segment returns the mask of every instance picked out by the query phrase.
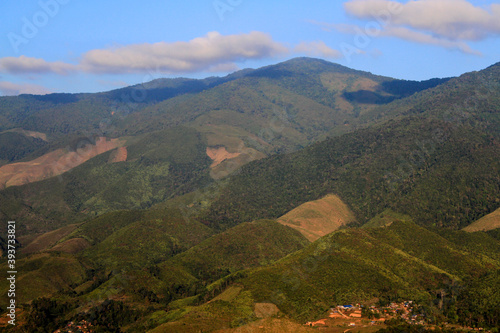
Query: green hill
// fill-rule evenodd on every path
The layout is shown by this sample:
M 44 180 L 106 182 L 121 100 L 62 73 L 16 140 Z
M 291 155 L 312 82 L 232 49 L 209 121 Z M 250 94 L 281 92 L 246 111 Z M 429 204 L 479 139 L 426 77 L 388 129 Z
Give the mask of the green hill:
M 112 127 L 105 124 L 113 120 L 113 116 L 118 117 L 124 117 L 133 112 L 138 112 L 146 106 L 180 95 L 198 92 L 238 77 L 238 73 L 222 78 L 210 78 L 199 80 L 181 78 L 173 79 L 159 79 L 141 84 L 101 93 L 89 94 L 67 94 L 61 93 L 45 95 L 22 95 L 14 97 L 0 97 L 0 119 L 2 119 L 0 130 L 7 130 L 13 128 L 21 128 L 53 135 L 58 138 L 68 134 L 77 135 L 84 135 L 90 132 L 94 133 L 97 127 L 108 132 Z
M 16 267 L 19 273 L 16 277 L 17 292 L 16 293 L 16 301 L 20 304 L 27 303 L 37 298 L 45 296 L 50 296 L 61 291 L 68 291 L 92 278 L 89 273 L 89 269 L 92 267 L 90 262 L 80 259 L 68 254 L 60 253 L 43 253 L 33 255 L 23 259 L 17 260 Z M 0 289 L 3 293 L 0 297 L 0 301 L 3 307 L 7 306 L 9 300 L 8 296 L 9 284 L 5 278 L 0 283 Z
M 310 243 L 297 231 L 273 221 L 265 220 L 241 224 L 222 233 L 210 236 L 210 230 L 194 220 L 185 220 L 180 212 L 172 209 L 156 210 L 109 213 L 81 225 L 59 243 L 74 239 L 86 239 L 92 246 L 79 254 L 49 253 L 34 254 L 18 261 L 22 272 L 19 281 L 30 279 L 33 290 L 23 296 L 24 302 L 39 296 L 50 296 L 59 304 L 73 304 L 65 314 L 65 318 L 78 318 L 105 299 L 124 300 L 124 306 L 137 316 L 136 322 L 127 326 L 126 331 L 153 329 L 175 331 L 183 327 L 187 330 L 210 330 L 236 327 L 257 321 L 256 304 L 274 304 L 282 316 L 299 323 L 317 318 L 333 305 L 378 300 L 382 303 L 412 299 L 419 304 L 437 304 L 436 294 L 451 295 L 443 311 L 469 312 L 474 298 L 465 296 L 492 280 L 491 274 L 500 268 L 498 253 L 500 242 L 484 233 L 439 230 L 439 234 L 402 219 L 397 219 L 393 213 L 385 213 L 392 223 L 387 226 L 344 229 L 330 234 Z M 482 295 L 485 306 L 474 309 L 472 316 L 463 318 L 475 323 L 495 301 L 495 294 L 484 291 Z M 58 272 L 50 280 L 48 270 Z M 498 320 L 492 313 L 488 320 Z M 449 304 L 458 304 L 452 311 Z
M 302 248 L 309 243 L 299 232 L 271 220 L 262 220 L 249 223 L 244 223 L 222 233 L 215 235 L 199 244 L 163 263 L 162 267 L 180 266 L 199 279 L 205 281 L 213 281 L 246 268 L 264 266 Z
M 397 80 L 351 69 L 321 60 L 308 58 L 299 58 L 256 70 L 244 70 L 222 78 L 208 78 L 203 80 L 181 79 L 163 79 L 139 85 L 97 94 L 54 94 L 43 96 L 0 97 L 0 118 L 5 119 L 0 130 L 22 129 L 50 136 L 52 141 L 39 147 L 28 142 L 18 141 L 19 145 L 5 148 L 5 161 L 21 158 L 25 161 L 57 149 L 75 150 L 99 136 L 127 140 L 124 146 L 128 154 L 125 161 L 111 164 L 117 152 L 104 153 L 53 179 L 0 191 L 0 197 L 3 204 L 0 210 L 0 220 L 19 220 L 21 233 L 43 232 L 114 210 L 147 208 L 175 196 L 191 192 L 207 184 L 212 178 L 219 179 L 231 174 L 250 161 L 278 153 L 294 151 L 324 138 L 330 134 L 338 135 L 378 121 L 378 115 L 369 113 L 381 105 L 447 81 L 447 79 L 416 82 Z M 207 154 L 220 151 L 217 164 L 213 164 Z M 16 156 L 8 152 L 16 147 Z M 46 167 L 58 167 L 56 162 Z M 141 95 L 140 101 L 131 97 Z
M 144 212 L 140 218 L 136 220 L 137 215 L 132 212 L 132 216 L 128 217 L 129 222 L 120 227 L 115 223 L 111 222 L 111 227 L 116 229 L 106 237 L 106 232 L 102 233 L 102 218 L 88 222 L 92 225 L 84 224 L 80 229 L 73 233 L 70 237 L 83 237 L 92 241 L 96 245 L 82 253 L 84 256 L 109 269 L 132 268 L 138 268 L 159 263 L 195 245 L 212 234 L 211 230 L 196 221 L 185 219 L 179 210 L 171 209 L 169 210 Z M 121 218 L 116 214 L 106 216 L 108 221 L 117 218 Z M 123 211 L 122 215 L 128 213 Z
M 375 297 L 391 300 L 404 299 L 412 299 L 426 302 L 434 298 L 432 291 L 451 286 L 452 282 L 468 278 L 470 274 L 479 275 L 491 269 L 498 269 L 500 262 L 489 257 L 486 261 L 471 254 L 462 252 L 456 244 L 445 241 L 440 237 L 409 223 L 394 222 L 390 227 L 369 230 L 351 229 L 334 232 L 303 249 L 269 267 L 252 270 L 242 282 L 252 293 L 256 302 L 273 302 L 284 312 L 300 320 L 310 319 L 324 312 L 332 305 L 366 301 Z M 440 242 L 431 242 L 432 238 L 440 239 Z
M 170 311 L 162 313 L 157 312 L 149 317 L 150 328 L 159 325 L 155 331 L 173 331 L 183 329 L 187 331 L 208 330 L 257 324 L 262 325 L 252 310 L 256 308 L 256 304 L 271 304 L 279 309 L 279 318 L 287 318 L 302 324 L 325 314 L 332 305 L 377 301 L 382 304 L 407 300 L 412 300 L 427 307 L 425 311 L 443 317 L 448 312 L 452 315 L 460 314 L 459 323 L 466 324 L 477 323 L 498 299 L 491 288 L 482 289 L 483 306 L 473 309 L 473 302 L 480 300 L 477 296 L 466 296 L 485 285 L 486 281 L 496 283 L 494 271 L 500 267 L 500 261 L 487 255 L 479 248 L 465 250 L 465 243 L 487 244 L 499 246 L 499 242 L 483 233 L 479 238 L 462 231 L 444 231 L 442 236 L 409 222 L 393 221 L 391 225 L 386 227 L 341 230 L 326 236 L 268 266 L 247 269 L 227 285 L 227 277 L 207 287 L 209 291 L 223 283 L 222 293 L 203 304 L 194 303 L 192 298 L 175 301 L 170 305 Z M 179 259 L 186 259 L 186 265 L 199 262 L 198 256 L 221 247 L 214 242 L 210 248 L 205 247 L 213 239 L 209 239 L 201 244 L 204 251 L 198 246 L 166 262 L 165 267 L 176 267 L 169 264 Z M 493 323 L 499 317 L 492 312 L 485 317 Z M 232 232 L 249 224 L 243 224 L 227 231 Z M 466 311 L 473 311 L 472 317 L 462 316 Z M 447 295 L 446 299 L 436 298 L 436 294 Z M 445 305 L 439 310 L 439 299 Z M 233 256 L 227 255 L 229 262 Z M 213 329 L 208 321 L 214 323 Z
M 208 211 L 200 216 L 206 223 L 223 228 L 245 221 L 261 218 L 276 218 L 305 202 L 318 199 L 329 193 L 337 194 L 354 212 L 359 222 L 364 223 L 387 208 L 414 217 L 419 224 L 461 228 L 498 208 L 500 164 L 498 158 L 500 150 L 499 88 L 500 64 L 477 73 L 470 73 L 439 86 L 388 105 L 388 109 L 397 108 L 398 112 L 408 114 L 383 123 L 314 144 L 296 153 L 275 156 L 245 165 L 239 174 L 234 176 Z

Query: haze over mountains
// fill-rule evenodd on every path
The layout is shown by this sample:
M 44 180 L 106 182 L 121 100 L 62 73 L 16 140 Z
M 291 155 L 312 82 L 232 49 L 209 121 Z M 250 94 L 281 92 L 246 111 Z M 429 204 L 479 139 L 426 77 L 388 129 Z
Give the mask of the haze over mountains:
M 108 330 L 141 331 L 152 329 L 169 332 L 229 329 L 254 323 L 256 304 L 271 303 L 278 308 L 283 325 L 316 319 L 333 305 L 352 302 L 411 299 L 431 304 L 438 289 L 451 293 L 458 284 L 465 292 L 452 295 L 444 306 L 428 308 L 434 319 L 493 328 L 500 319 L 494 308 L 499 296 L 482 294 L 483 306 L 470 310 L 475 299 L 469 293 L 485 283 L 499 283 L 500 253 L 498 214 L 500 197 L 500 63 L 459 77 L 416 82 L 392 79 L 311 58 L 297 58 L 279 64 L 201 80 L 183 79 L 162 79 L 109 92 L 86 94 L 25 95 L 0 98 L 0 219 L 3 226 L 15 219 L 22 257 L 19 261 L 19 303 L 25 303 L 21 317 L 25 327 L 43 326 L 55 330 L 68 321 L 88 319 Z M 313 270 L 303 265 L 313 261 Z M 0 289 L 9 288 L 3 280 Z M 2 291 L 2 304 L 8 300 Z

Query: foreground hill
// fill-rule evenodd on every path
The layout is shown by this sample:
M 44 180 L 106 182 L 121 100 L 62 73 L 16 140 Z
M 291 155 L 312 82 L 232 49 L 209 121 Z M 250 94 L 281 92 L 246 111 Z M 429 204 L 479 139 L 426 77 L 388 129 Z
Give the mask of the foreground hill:
M 498 250 L 499 242 L 483 234 L 485 244 L 492 241 L 495 245 L 485 252 L 462 248 L 462 242 L 481 244 L 476 236 L 461 231 L 457 233 L 461 236 L 452 241 L 409 222 L 394 220 L 388 227 L 362 229 L 349 229 L 335 232 L 323 238 L 269 266 L 247 270 L 241 273 L 222 293 L 206 303 L 198 305 L 192 303 L 176 303 L 172 310 L 162 315 L 167 322 L 158 327 L 156 331 L 173 332 L 177 330 L 209 330 L 238 326 L 244 331 L 264 322 L 257 321 L 260 308 L 265 308 L 279 318 L 292 318 L 300 324 L 316 319 L 333 306 L 340 304 L 375 302 L 382 304 L 404 300 L 412 300 L 419 304 L 436 304 L 422 309 L 431 320 L 455 321 L 467 325 L 481 321 L 476 315 L 493 309 L 498 299 L 494 292 L 483 291 L 480 296 L 469 296 L 488 281 L 494 286 L 500 282 L 494 272 L 500 268 L 500 261 L 492 257 Z M 500 317 L 491 313 L 488 317 L 491 323 L 498 322 Z M 471 305 L 481 297 L 483 305 L 474 309 Z M 286 321 L 277 321 L 276 326 L 281 322 L 286 327 Z M 466 317 L 464 313 L 470 313 L 472 317 Z M 214 325 L 211 329 L 208 317 Z M 222 279 L 218 286 L 226 280 Z
M 262 220 L 249 223 L 244 223 L 210 238 L 167 261 L 161 265 L 166 268 L 173 267 L 181 267 L 200 280 L 213 282 L 230 274 L 246 268 L 264 266 L 304 247 L 310 243 L 300 234 L 291 228 L 279 224 L 270 220 Z
M 128 211 L 109 213 L 81 225 L 42 252 L 28 255 L 17 263 L 22 270 L 18 281 L 29 281 L 31 288 L 24 288 L 18 299 L 25 303 L 43 295 L 51 298 L 36 300 L 32 306 L 23 305 L 27 312 L 22 318 L 30 328 L 37 325 L 55 329 L 70 321 L 88 320 L 96 326 L 109 329 L 121 327 L 122 331 L 146 331 L 152 329 L 168 332 L 209 331 L 260 326 L 292 328 L 321 316 L 331 307 L 339 304 L 412 300 L 425 306 L 430 320 L 467 320 L 486 324 L 482 317 L 494 324 L 499 318 L 488 310 L 496 300 L 495 295 L 483 290 L 482 285 L 499 283 L 493 272 L 500 269 L 500 242 L 484 233 L 439 230 L 439 234 L 423 228 L 407 220 L 399 220 L 395 214 L 387 213 L 376 218 L 387 220 L 383 227 L 354 228 L 337 231 L 310 243 L 297 231 L 273 221 L 265 220 L 242 224 L 216 235 L 197 221 L 186 219 L 180 211 L 155 209 L 147 211 Z M 77 239 L 85 239 L 90 246 L 72 254 L 57 251 L 58 246 Z M 474 307 L 477 297 L 471 295 L 480 289 L 482 306 Z M 39 314 L 51 310 L 50 318 Z M 4 290 L 9 287 L 2 281 L 0 287 Z M 444 299 L 435 295 L 447 295 Z M 467 310 L 470 316 L 462 316 Z
M 335 232 L 321 239 L 302 250 L 272 266 L 254 270 L 242 283 L 249 288 L 257 301 L 271 301 L 286 313 L 303 320 L 325 311 L 333 304 L 365 301 L 375 297 L 397 298 L 421 300 L 431 297 L 426 290 L 434 290 L 451 286 L 452 282 L 486 273 L 493 266 L 498 270 L 499 262 L 484 256 L 475 258 L 462 251 L 454 244 L 430 232 L 409 223 L 395 222 L 388 227 L 362 231 L 354 229 Z

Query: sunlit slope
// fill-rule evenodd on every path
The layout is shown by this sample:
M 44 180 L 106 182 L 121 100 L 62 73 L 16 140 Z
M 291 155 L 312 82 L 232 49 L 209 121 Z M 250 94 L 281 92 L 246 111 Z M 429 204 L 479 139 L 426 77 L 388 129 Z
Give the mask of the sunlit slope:
M 349 208 L 338 196 L 332 195 L 328 195 L 321 199 L 305 203 L 296 208 L 279 218 L 277 222 L 295 229 L 302 233 L 308 240 L 313 241 L 334 231 L 347 224 L 355 221 L 355 217 Z
M 482 231 L 493 230 L 499 228 L 500 228 L 500 209 L 497 209 L 497 210 L 485 216 L 468 226 L 463 229 L 464 230 L 469 232 Z
M 126 140 L 113 139 L 109 140 L 103 137 L 95 139 L 95 144 L 89 143 L 73 151 L 65 149 L 58 149 L 30 161 L 12 163 L 0 167 L 0 189 L 11 186 L 17 186 L 39 181 L 63 174 L 80 165 L 92 158 L 103 153 L 114 149 L 123 145 Z

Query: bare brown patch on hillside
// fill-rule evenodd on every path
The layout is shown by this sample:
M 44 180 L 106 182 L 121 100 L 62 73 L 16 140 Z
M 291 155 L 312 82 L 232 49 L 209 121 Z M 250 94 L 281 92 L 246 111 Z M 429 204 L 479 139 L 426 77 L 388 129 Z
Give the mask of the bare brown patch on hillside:
M 226 149 L 226 147 L 207 147 L 206 152 L 209 157 L 213 160 L 213 162 L 210 167 L 213 168 L 220 164 L 221 163 L 225 160 L 234 158 L 239 156 L 241 154 L 237 152 L 235 153 L 229 153 Z
M 233 153 L 227 151 L 225 147 L 207 147 L 207 155 L 214 161 L 211 166 L 210 176 L 214 179 L 221 179 L 227 176 L 249 162 L 259 159 L 264 158 L 266 155 L 252 148 L 243 146 L 238 149 L 238 151 Z
M 127 147 L 123 146 L 124 147 L 119 147 L 114 151 L 112 152 L 108 161 L 108 163 L 112 163 L 123 162 L 127 160 L 128 154 Z
M 73 151 L 68 151 L 68 149 L 58 149 L 52 152 L 46 154 L 38 158 L 28 162 L 21 162 L 9 164 L 0 167 L 0 189 L 12 186 L 22 185 L 46 179 L 64 173 L 98 155 L 123 145 L 123 140 L 117 139 L 113 139 L 109 140 L 103 137 L 96 139 L 96 145 L 88 145 Z
M 338 97 L 335 102 L 338 107 L 348 113 L 353 112 L 354 108 L 350 102 L 346 100 L 344 96 L 338 96 Z
M 278 219 L 278 222 L 295 229 L 302 233 L 306 238 L 312 242 L 323 236 L 328 234 L 351 222 L 355 221 L 355 217 L 353 213 L 345 203 L 336 195 L 328 195 L 321 199 L 305 203 L 294 209 Z
M 35 252 L 39 252 L 48 249 L 53 246 L 59 241 L 63 238 L 67 236 L 77 228 L 78 224 L 72 224 L 74 225 L 69 225 L 53 231 L 48 232 L 38 236 L 27 244 L 22 244 L 23 246 L 20 251 L 24 254 L 34 253 Z
M 239 169 L 243 165 L 254 160 L 263 158 L 267 155 L 253 148 L 247 147 L 245 143 L 248 140 L 257 144 L 265 149 L 271 149 L 272 146 L 253 134 L 241 128 L 227 125 L 222 125 L 204 124 L 198 130 L 203 133 L 207 140 L 208 147 L 206 151 L 207 155 L 213 160 L 211 167 L 210 174 L 213 179 L 219 179 L 223 178 Z
M 468 226 L 464 228 L 463 229 L 463 230 L 468 232 L 483 231 L 493 230 L 499 228 L 500 228 L 500 208 L 485 216 Z

